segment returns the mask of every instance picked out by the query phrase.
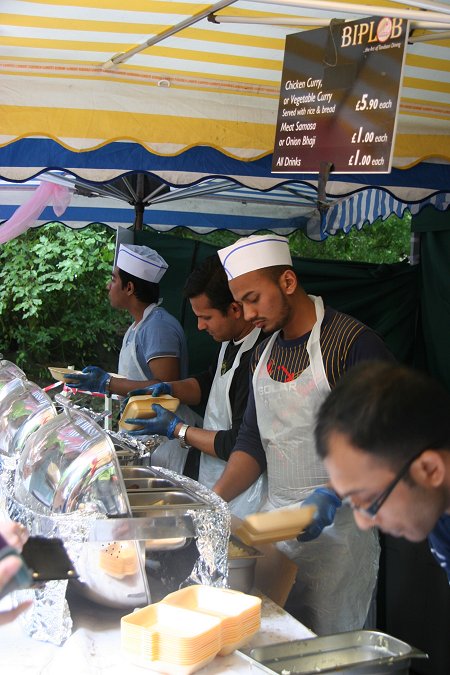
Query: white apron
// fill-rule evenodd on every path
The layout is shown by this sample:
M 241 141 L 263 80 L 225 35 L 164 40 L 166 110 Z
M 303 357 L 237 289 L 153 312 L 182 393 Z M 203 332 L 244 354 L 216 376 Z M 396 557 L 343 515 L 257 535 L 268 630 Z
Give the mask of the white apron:
M 229 396 L 230 389 L 235 372 L 239 365 L 243 353 L 252 349 L 256 342 L 260 333 L 260 329 L 255 328 L 243 339 L 232 366 L 225 374 L 221 374 L 222 362 L 229 342 L 222 343 L 216 370 L 204 416 L 203 427 L 209 430 L 229 430 L 232 425 L 232 411 Z M 232 513 L 240 518 L 259 510 L 267 495 L 267 484 L 266 473 L 263 473 L 252 486 L 229 503 L 230 508 Z M 198 482 L 209 488 L 213 487 L 222 474 L 227 464 L 224 460 L 201 452 Z
M 282 383 L 273 381 L 267 371 L 267 364 L 277 334 L 272 336 L 256 368 L 253 379 L 258 426 L 267 460 L 268 486 L 268 498 L 263 510 L 299 505 L 317 487 L 327 483 L 328 479 L 325 469 L 315 450 L 314 433 L 315 416 L 320 405 L 330 390 L 323 363 L 320 344 L 320 331 L 324 313 L 323 301 L 320 297 L 309 296 L 315 304 L 316 320 L 307 343 L 310 365 L 293 381 Z M 316 633 L 320 635 L 362 628 L 367 615 L 377 576 L 379 548 L 376 533 L 359 531 L 350 508 L 341 506 L 337 511 L 334 523 L 325 529 L 316 540 L 300 543 L 296 539 L 278 544 L 279 548 L 299 566 L 297 580 L 288 601 L 287 609 Z
M 153 310 L 157 306 L 154 302 L 145 309 L 142 320 L 136 325 L 133 323 L 128 329 L 123 339 L 122 347 L 120 353 L 118 370 L 119 374 L 131 380 L 148 380 L 149 376 L 143 370 L 138 361 L 136 350 L 136 335 Z M 167 440 L 161 443 L 152 454 L 151 461 L 152 465 L 159 466 L 170 469 L 182 475 L 187 455 L 189 450 L 181 447 L 178 439 L 176 438 L 171 440 Z M 193 426 L 197 426 L 201 418 L 192 411 L 187 405 L 181 404 L 175 413 L 184 421 Z M 146 440 L 143 435 L 140 440 Z

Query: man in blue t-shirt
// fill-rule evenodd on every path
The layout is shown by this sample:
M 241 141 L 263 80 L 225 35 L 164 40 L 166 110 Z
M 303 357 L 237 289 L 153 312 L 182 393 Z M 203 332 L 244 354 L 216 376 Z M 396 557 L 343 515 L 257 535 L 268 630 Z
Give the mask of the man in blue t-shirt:
M 112 307 L 128 311 L 134 320 L 124 336 L 119 358 L 118 371 L 119 376 L 112 375 L 97 366 L 89 365 L 80 373 L 69 377 L 66 381 L 68 386 L 86 391 L 126 396 L 131 391 L 146 383 L 146 385 L 186 378 L 188 374 L 188 352 L 185 334 L 179 322 L 160 305 L 159 282 L 168 268 L 167 262 L 155 251 L 145 246 L 121 244 L 108 288 L 109 299 Z M 169 440 L 160 444 L 152 457 L 152 463 L 182 473 L 188 450 L 180 452 L 178 441 Z M 193 427 L 201 421 L 198 415 L 186 406 L 182 406 L 179 411 Z
M 316 434 L 317 451 L 324 462 L 335 490 L 353 510 L 356 522 L 362 530 L 377 527 L 387 534 L 418 542 L 428 538 L 431 550 L 450 580 L 450 396 L 446 390 L 426 375 L 405 367 L 384 363 L 365 363 L 354 368 L 340 380 L 321 406 L 317 417 Z
M 169 267 L 164 259 L 154 250 L 144 246 L 120 244 L 117 259 L 108 288 L 108 293 L 111 306 L 119 310 L 127 310 L 134 320 L 124 336 L 119 358 L 118 372 L 121 377 L 112 376 L 97 366 L 87 366 L 81 374 L 66 377 L 68 386 L 102 393 L 112 393 L 125 396 L 130 391 L 138 387 L 144 381 L 155 382 L 180 379 L 188 375 L 188 354 L 185 334 L 179 322 L 160 305 L 159 290 L 159 282 Z

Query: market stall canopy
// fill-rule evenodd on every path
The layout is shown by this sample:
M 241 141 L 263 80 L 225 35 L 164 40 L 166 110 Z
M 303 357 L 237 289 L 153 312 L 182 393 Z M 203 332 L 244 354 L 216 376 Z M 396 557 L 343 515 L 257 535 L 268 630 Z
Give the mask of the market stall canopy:
M 450 3 L 415 0 L 369 4 L 340 0 L 224 1 L 213 4 L 190 2 L 134 0 L 126 4 L 117 0 L 81 0 L 77 2 L 4 0 L 1 5 L 0 63 L 1 85 L 0 177 L 12 181 L 24 181 L 49 170 L 63 170 L 88 181 L 103 182 L 133 172 L 146 172 L 173 187 L 195 186 L 205 180 L 221 189 L 207 213 L 232 215 L 217 204 L 226 200 L 222 179 L 229 180 L 234 204 L 248 202 L 255 189 L 265 190 L 260 211 L 270 204 L 269 192 L 294 180 L 294 195 L 299 195 L 297 219 L 280 215 L 280 231 L 293 231 L 302 217 L 307 226 L 321 222 L 319 235 L 345 226 L 359 226 L 391 211 L 395 213 L 425 200 L 440 209 L 448 208 L 448 195 L 442 193 L 442 175 L 448 177 L 450 118 L 449 48 Z M 406 58 L 393 165 L 402 171 L 383 176 L 330 176 L 326 191 L 318 186 L 317 175 L 271 175 L 270 158 L 273 147 L 286 34 L 327 25 L 332 18 L 351 20 L 372 15 L 409 17 L 411 31 Z M 241 226 L 240 230 L 264 229 L 269 222 L 261 222 Z M 427 161 L 438 163 L 439 184 L 430 182 L 434 166 Z M 170 218 L 166 196 L 159 195 L 160 205 L 165 202 L 165 219 Z M 315 203 L 307 214 L 306 208 L 315 190 Z M 232 229 L 229 219 L 220 226 Z M 250 190 L 239 194 L 237 185 Z M 404 171 L 419 164 L 420 170 Z M 381 181 L 384 192 L 376 191 Z M 241 209 L 232 212 L 241 218 Z M 317 208 L 325 205 L 326 214 Z
M 1 145 L 23 139 L 51 139 L 77 152 L 102 147 L 112 142 L 129 140 L 160 156 L 174 156 L 194 146 L 214 148 L 231 157 L 250 160 L 272 153 L 286 34 L 317 27 L 333 18 L 352 19 L 378 14 L 409 17 L 412 30 L 407 52 L 400 106 L 394 165 L 401 168 L 430 157 L 450 159 L 449 134 L 450 99 L 449 66 L 450 3 L 414 0 L 395 2 L 379 1 L 372 6 L 352 0 L 298 0 L 203 3 L 179 1 L 156 2 L 140 0 L 124 3 L 117 0 L 80 0 L 76 2 L 3 0 L 1 7 L 0 70 L 2 74 Z M 24 180 L 40 169 L 38 163 L 18 176 L 2 170 L 3 177 Z M 85 174 L 90 180 L 104 180 L 114 175 L 97 177 Z
M 287 235 L 301 228 L 311 239 L 321 240 L 339 231 L 347 233 L 353 228 L 359 229 L 393 213 L 402 218 L 407 208 L 414 217 L 427 205 L 444 212 L 450 205 L 450 170 L 443 171 L 441 165 L 430 165 L 424 175 L 421 165 L 407 170 L 394 170 L 389 176 L 389 185 L 382 188 L 376 186 L 376 176 L 366 176 L 373 181 L 365 185 L 334 180 L 328 183 L 328 192 L 319 194 L 316 182 L 293 180 L 277 185 L 266 191 L 249 188 L 229 178 L 209 178 L 188 187 L 170 187 L 159 179 L 144 173 L 127 174 L 102 184 L 91 183 L 62 172 L 45 172 L 39 177 L 22 183 L 0 182 L 0 222 L 9 220 L 22 205 L 31 204 L 40 185 L 50 183 L 66 187 L 70 190 L 69 204 L 61 216 L 49 203 L 35 218 L 34 227 L 58 220 L 71 228 L 83 228 L 92 223 L 101 223 L 115 229 L 119 227 L 136 227 L 137 221 L 161 232 L 169 231 L 177 227 L 184 227 L 199 234 L 205 234 L 218 229 L 225 229 L 238 234 L 247 235 L 260 230 L 269 230 Z M 422 187 L 410 188 L 408 183 L 418 183 Z
M 315 187 L 304 185 L 288 188 L 282 185 L 266 193 L 245 187 L 227 179 L 208 179 L 194 186 L 169 189 L 161 180 L 148 181 L 148 174 L 133 174 L 117 178 L 110 182 L 98 185 L 55 172 L 41 175 L 42 180 L 36 179 L 17 184 L 0 181 L 0 221 L 9 219 L 19 207 L 33 199 L 36 190 L 44 180 L 69 187 L 71 193 L 70 204 L 60 218 L 56 216 L 51 205 L 46 206 L 34 223 L 36 227 L 57 220 L 73 228 L 82 228 L 94 223 L 101 223 L 113 228 L 135 226 L 138 218 L 146 225 L 161 232 L 168 231 L 176 227 L 185 227 L 196 233 L 208 233 L 217 229 L 226 229 L 237 233 L 246 234 L 262 229 L 275 230 L 286 234 L 303 227 L 314 211 L 317 198 Z M 140 175 L 144 178 L 141 195 L 136 191 L 136 183 Z

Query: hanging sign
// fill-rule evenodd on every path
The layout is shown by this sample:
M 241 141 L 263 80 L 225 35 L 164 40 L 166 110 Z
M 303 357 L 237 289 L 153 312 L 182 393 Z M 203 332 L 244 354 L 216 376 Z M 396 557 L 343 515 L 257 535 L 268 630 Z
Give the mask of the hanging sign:
M 405 53 L 405 43 L 408 32 L 408 21 L 398 18 L 370 17 L 350 22 L 333 20 L 328 27 L 292 34 L 287 37 L 282 76 L 275 145 L 272 164 L 272 173 L 318 173 L 322 162 L 332 162 L 334 173 L 389 173 L 391 166 L 400 90 Z

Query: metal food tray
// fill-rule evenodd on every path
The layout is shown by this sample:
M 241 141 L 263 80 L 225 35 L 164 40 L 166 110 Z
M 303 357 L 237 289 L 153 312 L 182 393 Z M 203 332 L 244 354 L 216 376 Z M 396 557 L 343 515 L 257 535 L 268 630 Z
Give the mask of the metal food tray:
M 130 479 L 147 478 L 151 477 L 156 478 L 166 478 L 163 475 L 152 467 L 152 468 L 145 466 L 136 466 L 133 465 L 129 466 L 122 466 L 121 469 L 124 480 Z
M 172 480 L 155 468 L 135 466 L 131 467 L 122 467 L 122 474 L 128 497 L 133 510 L 142 511 L 149 507 L 161 509 L 169 507 L 201 508 L 206 508 L 209 504 L 194 492 L 174 480 Z
M 132 512 L 150 511 L 150 516 L 154 509 L 180 508 L 184 510 L 195 508 L 204 508 L 208 505 L 205 501 L 184 489 L 178 489 L 175 488 L 167 490 L 144 490 L 132 492 L 127 492 Z
M 137 482 L 144 488 L 126 491 L 132 517 L 118 516 L 93 521 L 89 533 L 89 542 L 100 542 L 138 540 L 142 541 L 171 540 L 177 539 L 177 547 L 186 540 L 196 536 L 195 526 L 190 511 L 210 508 L 209 502 L 154 467 L 136 466 L 122 466 L 121 471 L 125 486 L 128 481 Z M 157 487 L 148 487 L 152 480 L 158 481 Z M 161 487 L 160 480 L 169 483 L 169 487 Z M 162 542 L 161 546 L 164 550 L 167 546 Z
M 125 487 L 127 492 L 145 491 L 149 491 L 173 489 L 174 487 L 173 483 L 166 479 L 154 477 L 148 477 L 144 478 L 124 478 Z
M 383 675 L 391 673 L 409 673 L 410 658 L 427 658 L 427 655 L 402 641 L 378 631 L 362 630 L 276 644 L 255 648 L 250 651 L 250 657 L 256 661 L 261 669 L 269 673 L 278 673 L 282 675 L 317 675 L 317 673 L 339 673 L 353 675 Z
M 235 552 L 235 553 L 228 551 L 228 559 L 230 560 L 251 559 L 261 557 L 264 555 L 262 552 L 257 549 L 246 544 L 236 536 L 233 534 L 231 534 L 229 540 L 230 544 L 232 544 L 240 550 Z

